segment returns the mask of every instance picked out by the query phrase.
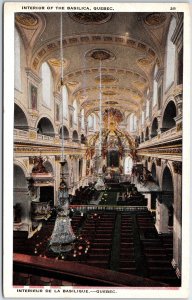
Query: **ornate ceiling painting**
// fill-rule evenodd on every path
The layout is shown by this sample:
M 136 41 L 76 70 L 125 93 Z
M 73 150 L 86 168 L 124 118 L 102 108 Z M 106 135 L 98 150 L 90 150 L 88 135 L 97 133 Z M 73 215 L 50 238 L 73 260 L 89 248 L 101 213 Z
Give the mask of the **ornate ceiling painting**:
M 105 13 L 101 12 L 95 13 L 82 13 L 76 12 L 78 13 L 69 13 L 69 16 L 75 21 L 86 25 L 101 24 L 106 22 L 110 20 L 112 16 L 112 13 Z
M 152 85 L 152 79 L 155 63 L 162 64 L 162 30 L 165 31 L 169 24 L 170 16 L 165 13 L 97 13 L 63 13 L 63 38 L 64 60 L 64 82 L 67 86 L 71 95 L 70 98 L 79 101 L 80 107 L 85 109 L 85 115 L 94 111 L 98 112 L 98 108 L 100 93 L 100 79 L 101 85 L 102 109 L 113 107 L 126 114 L 133 112 L 139 113 L 143 108 L 144 103 L 147 98 L 147 90 L 151 91 Z M 58 79 L 57 89 L 60 85 L 59 79 L 61 62 L 59 58 L 60 52 L 60 40 L 59 38 L 60 22 L 56 22 L 58 15 L 57 13 L 41 13 L 37 14 L 23 13 L 18 13 L 16 16 L 17 27 L 23 30 L 23 35 L 26 40 L 38 25 L 46 23 L 46 31 L 43 26 L 33 47 L 32 55 L 29 59 L 28 63 L 37 75 L 42 64 L 45 60 L 49 63 Z

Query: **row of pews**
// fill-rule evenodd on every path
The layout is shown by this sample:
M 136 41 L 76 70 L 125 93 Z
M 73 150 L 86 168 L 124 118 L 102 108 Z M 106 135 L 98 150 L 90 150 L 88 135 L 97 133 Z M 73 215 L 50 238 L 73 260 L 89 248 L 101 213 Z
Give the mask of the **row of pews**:
M 171 235 L 158 235 L 154 223 L 153 218 L 150 212 L 146 210 L 144 211 L 119 212 L 115 211 L 93 211 L 83 214 L 77 213 L 72 216 L 72 227 L 74 232 L 79 239 L 86 242 L 89 247 L 88 251 L 76 251 L 74 256 L 74 251 L 70 252 L 65 259 L 66 261 L 79 263 L 82 265 L 120 272 L 120 273 L 140 276 L 144 278 L 148 278 L 158 283 L 161 282 L 170 286 L 180 286 L 180 281 L 176 276 L 171 264 L 173 256 L 173 241 Z M 25 232 L 14 232 L 14 252 L 19 253 L 28 254 L 44 258 L 51 258 L 56 259 L 56 255 L 50 252 L 47 246 L 50 237 L 53 230 L 55 217 L 54 215 L 48 221 L 44 222 L 41 231 L 29 240 Z M 40 274 L 35 274 L 36 277 L 29 283 L 35 285 L 35 279 L 39 284 L 48 285 L 56 285 L 56 281 L 49 281 L 45 284 L 45 276 L 38 277 Z M 30 278 L 21 276 L 22 280 L 28 282 Z M 17 276 L 14 276 L 14 283 L 19 284 Z M 63 281 L 62 285 L 67 285 L 71 282 L 66 279 L 67 284 Z M 82 248 L 81 244 L 77 244 Z M 37 248 L 37 254 L 35 251 Z

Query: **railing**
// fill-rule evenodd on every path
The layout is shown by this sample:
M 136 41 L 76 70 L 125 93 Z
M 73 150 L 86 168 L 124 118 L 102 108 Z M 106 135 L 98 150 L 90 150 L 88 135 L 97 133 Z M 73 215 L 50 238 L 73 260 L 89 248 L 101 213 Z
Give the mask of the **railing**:
M 46 258 L 22 254 L 14 253 L 13 258 L 13 266 L 14 274 L 18 274 L 15 280 L 16 282 L 18 278 L 23 277 L 27 282 L 26 286 L 30 286 L 30 278 L 34 276 L 41 276 L 45 279 L 55 279 L 60 280 L 62 285 L 62 280 L 77 284 L 78 290 L 84 286 L 84 288 L 91 286 L 95 287 L 95 291 L 98 290 L 96 287 L 102 286 L 111 287 L 111 286 L 116 287 L 128 286 L 133 287 L 166 287 L 167 285 L 163 283 L 146 278 L 134 275 L 128 274 L 124 274 L 105 269 L 106 270 L 101 269 L 97 267 L 88 266 L 84 264 L 75 262 L 57 260 L 50 258 Z M 15 281 L 14 285 L 18 285 Z M 69 286 L 66 288 L 69 289 Z
M 15 141 L 19 140 L 23 140 L 28 141 L 30 140 L 34 142 L 39 142 L 51 145 L 51 144 L 53 145 L 58 144 L 56 145 L 61 145 L 62 143 L 61 139 L 57 139 L 56 137 L 43 134 L 39 134 L 39 133 L 31 138 L 30 137 L 30 133 L 31 132 L 18 129 L 14 129 L 14 139 Z M 70 139 L 66 140 L 64 140 L 64 146 L 70 148 L 78 148 L 85 149 L 86 147 L 86 145 L 81 143 L 80 141 L 73 141 Z
M 74 210 L 74 211 L 78 211 L 83 212 L 90 211 L 94 210 L 93 211 L 97 210 L 98 211 L 146 211 L 148 210 L 146 206 L 123 206 L 117 205 L 119 206 L 105 205 L 98 205 L 100 206 L 94 205 L 70 205 L 70 208 Z
M 17 139 L 18 138 L 27 140 L 25 139 L 29 139 L 29 132 L 27 131 L 22 130 L 18 129 L 14 129 L 14 138 Z
M 52 136 L 45 135 L 41 134 L 37 134 L 37 139 L 40 140 L 49 141 L 53 141 L 53 143 L 55 138 Z
M 151 146 L 159 142 L 161 142 L 162 143 L 163 141 L 170 140 L 174 138 L 181 137 L 182 135 L 182 131 L 178 131 L 178 133 L 176 127 L 174 127 L 170 129 L 150 139 L 146 141 L 141 143 L 139 146 L 139 148 L 142 148 L 147 146 Z

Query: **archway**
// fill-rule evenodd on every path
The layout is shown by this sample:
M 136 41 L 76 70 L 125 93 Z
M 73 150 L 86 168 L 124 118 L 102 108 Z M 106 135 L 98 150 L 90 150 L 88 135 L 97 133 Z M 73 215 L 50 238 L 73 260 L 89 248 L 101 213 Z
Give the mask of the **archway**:
M 78 142 L 78 134 L 76 130 L 73 131 L 72 139 L 74 142 Z
M 14 173 L 13 171 L 14 177 L 14 189 L 13 193 L 14 215 L 14 223 L 27 223 L 27 222 L 29 215 L 29 211 L 27 198 L 27 194 L 28 188 L 27 183 L 23 169 L 19 166 L 18 165 L 14 165 Z
M 157 136 L 158 132 L 158 122 L 157 118 L 154 118 L 152 125 L 151 134 L 152 139 L 153 137 Z
M 86 138 L 82 133 L 81 135 L 81 142 L 82 144 L 86 144 Z
M 173 180 L 172 175 L 170 169 L 166 166 L 163 173 L 162 182 L 162 193 L 163 191 L 162 198 L 162 204 L 164 207 L 164 215 L 162 216 L 164 220 L 163 220 L 165 224 L 164 229 L 165 232 L 168 232 L 172 231 L 173 223 L 174 208 L 173 207 L 174 199 L 174 195 L 173 191 L 174 189 L 173 184 Z
M 127 175 L 131 175 L 132 173 L 133 163 L 133 159 L 129 156 L 125 158 L 124 165 L 124 173 Z
M 14 104 L 14 128 L 16 129 L 25 130 L 23 131 L 28 131 L 28 124 L 27 119 L 24 112 L 23 111 L 17 104 Z
M 69 138 L 69 132 L 66 126 L 63 126 L 63 132 L 64 140 L 68 140 Z M 62 126 L 60 129 L 60 138 L 62 138 Z
M 174 102 L 172 101 L 170 101 L 166 107 L 165 111 L 164 112 L 162 126 L 164 131 L 166 131 L 174 127 L 175 127 L 176 123 L 174 119 L 176 116 L 176 107 Z
M 147 126 L 145 134 L 145 141 L 149 140 L 149 128 Z
M 37 126 L 37 133 L 39 133 L 45 135 L 54 137 L 55 136 L 54 129 L 54 128 L 51 122 L 48 118 L 44 117 L 40 119 Z

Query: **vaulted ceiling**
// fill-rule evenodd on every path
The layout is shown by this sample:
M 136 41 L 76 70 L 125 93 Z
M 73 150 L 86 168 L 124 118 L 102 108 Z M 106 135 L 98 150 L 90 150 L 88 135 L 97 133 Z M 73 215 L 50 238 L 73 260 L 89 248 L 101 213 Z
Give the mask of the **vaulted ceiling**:
M 85 110 L 86 114 L 90 113 L 94 111 L 98 111 L 100 90 L 100 69 L 101 71 L 102 101 L 103 108 L 115 107 L 123 113 L 139 112 L 148 96 L 152 90 L 152 80 L 154 67 L 156 63 L 161 68 L 163 64 L 166 37 L 171 15 L 170 13 L 62 13 L 63 25 L 63 31 L 64 81 L 68 88 L 72 98 L 77 100 Z M 18 13 L 16 16 L 16 25 L 22 36 L 26 50 L 28 66 L 38 73 L 42 63 L 47 61 L 51 67 L 55 81 L 55 90 L 59 89 L 61 65 L 60 58 L 60 13 Z

